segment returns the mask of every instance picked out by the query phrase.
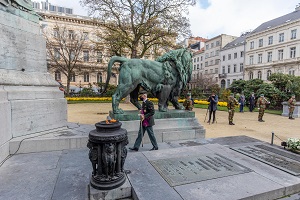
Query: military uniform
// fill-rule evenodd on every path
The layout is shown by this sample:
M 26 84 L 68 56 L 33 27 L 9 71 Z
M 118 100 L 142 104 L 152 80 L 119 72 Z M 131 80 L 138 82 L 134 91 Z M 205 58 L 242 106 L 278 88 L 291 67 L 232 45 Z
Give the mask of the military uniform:
M 187 110 L 192 111 L 193 107 L 193 102 L 191 98 L 191 94 L 189 93 L 187 94 L 187 98 L 184 102 L 183 105 L 186 111 Z
M 141 126 L 140 124 L 140 128 L 138 133 L 138 137 L 137 137 L 135 142 L 133 148 L 129 148 L 132 150 L 138 151 L 139 148 L 143 138 L 145 131 L 147 131 L 149 138 L 153 146 L 154 147 L 150 150 L 157 150 L 158 148 L 157 142 L 154 134 L 152 126 L 155 125 L 154 119 L 153 115 L 155 114 L 154 106 L 152 102 L 150 100 L 146 99 L 147 100 L 143 101 L 142 106 L 141 113 L 145 114 L 144 115 L 144 121 L 147 120 L 147 124 L 143 122 Z
M 229 115 L 228 118 L 229 121 L 229 125 L 236 125 L 233 123 L 233 119 L 235 110 L 235 106 L 240 104 L 238 102 L 233 96 L 234 95 L 230 95 L 228 98 L 227 105 Z
M 296 100 L 295 101 L 295 96 L 294 95 L 288 100 L 289 114 L 289 119 L 294 119 L 293 116 L 293 112 L 295 108 Z
M 265 121 L 261 118 L 263 118 L 264 112 L 266 108 L 266 104 L 270 104 L 269 100 L 268 102 L 267 99 L 263 96 L 265 95 L 260 95 L 262 96 L 258 98 L 257 102 L 257 106 L 259 110 L 258 120 L 259 122 L 263 122 Z

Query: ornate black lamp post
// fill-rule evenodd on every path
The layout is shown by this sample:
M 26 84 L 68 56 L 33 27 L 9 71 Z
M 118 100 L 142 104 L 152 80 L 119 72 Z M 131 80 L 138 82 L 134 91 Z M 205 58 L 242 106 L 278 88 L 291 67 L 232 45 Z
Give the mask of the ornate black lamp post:
M 128 143 L 127 130 L 121 128 L 122 123 L 117 121 L 113 122 L 115 120 L 107 120 L 95 124 L 96 128 L 89 133 L 89 140 L 87 145 L 90 150 L 89 154 L 89 158 L 92 163 L 93 170 L 90 182 L 92 187 L 102 190 L 110 190 L 116 188 L 120 186 L 124 183 L 126 179 L 123 167 L 127 156 L 127 151 L 126 146 Z

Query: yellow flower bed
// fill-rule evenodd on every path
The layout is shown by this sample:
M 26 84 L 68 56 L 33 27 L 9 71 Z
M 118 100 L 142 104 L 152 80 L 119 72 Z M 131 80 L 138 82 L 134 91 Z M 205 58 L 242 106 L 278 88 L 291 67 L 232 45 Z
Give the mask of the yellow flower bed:
M 113 99 L 110 97 L 66 97 L 66 100 L 69 101 L 110 101 Z M 194 103 L 197 104 L 203 105 L 207 105 L 210 103 L 205 100 L 194 100 Z M 218 106 L 225 107 L 227 107 L 227 102 L 218 102 Z M 149 98 L 150 101 L 154 102 L 158 102 L 158 99 L 156 98 Z M 186 100 L 184 99 L 178 99 L 179 104 L 180 103 L 182 103 Z

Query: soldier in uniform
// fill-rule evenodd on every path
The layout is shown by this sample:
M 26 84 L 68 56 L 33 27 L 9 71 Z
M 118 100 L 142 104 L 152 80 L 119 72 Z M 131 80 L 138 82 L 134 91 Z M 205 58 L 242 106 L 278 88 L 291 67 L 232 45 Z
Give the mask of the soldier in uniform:
M 266 108 L 266 104 L 270 104 L 270 103 L 264 96 L 264 94 L 261 94 L 257 101 L 257 106 L 259 111 L 258 120 L 260 122 L 264 122 L 263 118 L 262 120 L 264 113 L 264 112 Z
M 191 98 L 191 93 L 187 93 L 187 99 L 184 101 L 183 105 L 186 111 L 187 110 L 192 111 L 193 107 L 193 102 Z
M 288 101 L 289 115 L 289 119 L 294 120 L 293 116 L 293 112 L 295 108 L 296 100 L 295 99 L 295 95 L 292 95 L 290 99 Z
M 143 91 L 139 93 L 141 94 L 140 99 L 141 100 L 143 101 L 141 110 L 140 111 L 141 123 L 140 128 L 138 133 L 138 137 L 137 137 L 133 147 L 128 148 L 133 151 L 138 151 L 144 135 L 145 131 L 147 131 L 149 138 L 153 146 L 153 148 L 149 150 L 151 151 L 154 150 L 158 150 L 158 146 L 157 143 L 153 130 L 152 126 L 155 125 L 154 120 L 154 116 L 155 112 L 153 103 L 147 98 L 147 94 L 146 91 Z
M 235 110 L 235 106 L 240 104 L 238 102 L 234 97 L 234 95 L 232 92 L 228 98 L 227 105 L 229 115 L 228 120 L 229 118 L 229 125 L 236 125 L 233 123 L 233 119 Z

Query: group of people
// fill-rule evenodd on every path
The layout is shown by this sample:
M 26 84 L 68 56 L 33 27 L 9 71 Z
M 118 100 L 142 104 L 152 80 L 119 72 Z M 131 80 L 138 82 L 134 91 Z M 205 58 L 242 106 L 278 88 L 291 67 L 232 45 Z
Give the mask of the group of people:
M 153 147 L 150 151 L 154 150 L 158 150 L 158 145 L 154 133 L 152 126 L 154 125 L 154 115 L 155 111 L 153 103 L 147 98 L 147 94 L 145 91 L 140 93 L 140 100 L 143 101 L 142 106 L 140 112 L 140 116 L 141 122 L 138 134 L 138 137 L 137 137 L 133 147 L 128 148 L 133 151 L 138 151 L 144 135 L 145 131 L 147 131 L 149 137 Z M 240 112 L 243 112 L 244 107 L 246 103 L 245 97 L 243 93 L 239 96 L 239 101 L 235 98 L 232 92 L 229 97 L 227 102 L 228 114 L 229 125 L 234 125 L 233 120 L 234 115 L 236 106 L 240 105 Z M 209 117 L 207 123 L 212 123 L 212 124 L 216 123 L 216 113 L 218 101 L 218 96 L 213 92 L 207 100 L 209 103 L 208 107 L 207 112 L 209 112 Z M 261 94 L 256 103 L 258 110 L 259 110 L 258 119 L 259 122 L 264 122 L 263 118 L 264 112 L 266 108 L 266 105 L 271 103 L 264 97 L 264 94 Z M 288 101 L 289 111 L 289 119 L 293 119 L 293 112 L 295 108 L 296 101 L 295 99 L 295 95 L 292 95 Z M 186 99 L 183 104 L 185 110 L 192 111 L 194 103 L 189 92 Z M 255 105 L 255 97 L 253 92 L 249 99 L 249 111 L 253 112 Z

